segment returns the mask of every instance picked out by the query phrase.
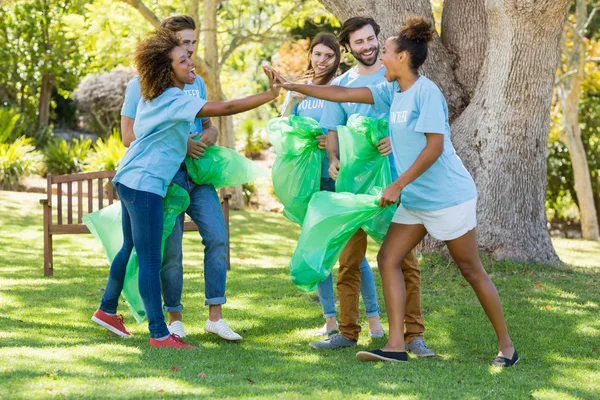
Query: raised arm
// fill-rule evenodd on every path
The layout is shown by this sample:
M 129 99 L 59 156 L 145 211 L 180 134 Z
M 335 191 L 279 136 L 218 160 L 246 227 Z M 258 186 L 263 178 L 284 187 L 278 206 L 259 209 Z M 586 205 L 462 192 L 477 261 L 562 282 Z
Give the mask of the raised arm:
M 228 101 L 207 102 L 197 115 L 199 117 L 211 117 L 232 115 L 247 111 L 258 107 L 266 103 L 275 99 L 279 94 L 280 88 L 275 86 L 275 78 L 272 72 L 263 67 L 265 73 L 269 78 L 271 89 L 265 92 L 255 95 Z
M 348 88 L 339 86 L 299 84 L 290 82 L 280 76 L 278 72 L 270 68 L 269 68 L 274 74 L 277 80 L 276 86 L 317 98 L 334 102 L 349 102 L 370 104 L 374 104 L 374 100 L 371 91 L 367 88 Z

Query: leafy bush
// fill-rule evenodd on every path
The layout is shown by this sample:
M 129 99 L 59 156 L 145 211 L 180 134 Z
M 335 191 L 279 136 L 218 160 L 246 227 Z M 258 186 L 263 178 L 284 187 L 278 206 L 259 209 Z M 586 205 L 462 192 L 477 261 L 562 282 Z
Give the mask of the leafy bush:
M 122 157 L 125 155 L 126 149 L 122 143 L 121 136 L 118 130 L 115 129 L 111 135 L 104 141 L 102 138 L 98 139 L 94 146 L 94 152 L 90 154 L 86 162 L 85 171 L 97 171 L 116 170 Z
M 58 175 L 75 173 L 83 171 L 85 167 L 87 159 L 91 151 L 92 145 L 92 140 L 80 138 L 68 141 L 62 138 L 57 140 L 51 140 L 43 150 L 45 159 L 46 174 Z
M 22 178 L 37 171 L 38 166 L 42 159 L 42 155 L 36 150 L 32 139 L 22 136 L 11 143 L 0 143 L 0 188 L 11 190 L 17 188 Z
M 0 110 L 0 143 L 9 143 L 13 141 L 17 136 L 20 136 L 20 129 L 15 129 L 20 118 L 20 114 L 16 111 L 10 108 L 6 108 L 2 107 Z
M 120 123 L 120 112 L 128 82 L 135 74 L 135 70 L 128 68 L 118 67 L 108 72 L 88 75 L 82 80 L 73 94 L 78 110 L 86 117 L 87 129 L 97 134 L 106 136 L 106 134 L 112 132 L 113 128 L 118 127 Z

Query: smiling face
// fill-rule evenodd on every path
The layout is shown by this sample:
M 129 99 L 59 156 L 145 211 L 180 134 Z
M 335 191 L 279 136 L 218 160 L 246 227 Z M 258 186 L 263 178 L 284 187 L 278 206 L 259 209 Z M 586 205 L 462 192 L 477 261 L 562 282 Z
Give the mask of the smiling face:
M 398 79 L 407 69 L 409 59 L 406 51 L 397 52 L 397 48 L 394 37 L 391 37 L 386 40 L 380 60 L 386 68 L 385 74 L 384 75 L 389 83 Z
M 174 86 L 178 87 L 182 89 L 185 84 L 193 84 L 196 77 L 194 64 L 189 56 L 189 52 L 182 46 L 177 46 L 171 51 L 172 67 L 172 74 L 171 78 Z
M 359 62 L 366 66 L 371 66 L 376 64 L 379 53 L 379 44 L 374 30 L 371 25 L 365 25 L 365 26 L 349 35 L 349 50 L 356 59 Z
M 315 76 L 322 76 L 326 74 L 332 68 L 335 61 L 335 54 L 334 50 L 323 44 L 317 44 L 312 50 L 310 57 L 311 68 L 315 71 Z
M 188 56 L 191 58 L 195 50 L 195 47 L 197 42 L 194 30 L 190 29 L 185 29 L 180 31 L 176 32 L 176 34 L 180 41 L 182 46 L 187 52 Z

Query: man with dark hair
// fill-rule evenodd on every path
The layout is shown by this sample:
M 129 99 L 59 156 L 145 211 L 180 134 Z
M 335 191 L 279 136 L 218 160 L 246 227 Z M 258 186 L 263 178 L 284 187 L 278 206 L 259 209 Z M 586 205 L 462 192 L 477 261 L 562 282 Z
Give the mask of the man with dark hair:
M 358 305 L 361 277 L 360 266 L 366 254 L 367 242 L 366 234 L 361 228 L 350 240 L 340 256 L 337 288 L 340 302 L 340 315 L 339 334 L 333 335 L 323 341 L 311 343 L 311 347 L 318 349 L 356 346 L 361 327 L 358 323 Z M 370 17 L 353 17 L 344 22 L 338 38 L 342 47 L 356 58 L 358 64 L 330 84 L 347 87 L 364 87 L 387 81 L 384 75 L 385 69 L 378 59 L 380 49 L 377 37 L 381 27 Z M 401 265 L 406 286 L 405 339 L 408 350 L 419 356 L 431 356 L 436 355 L 426 345 L 423 338 L 424 327 L 420 304 L 420 272 L 414 248 Z M 374 106 L 367 104 L 326 102 L 320 124 L 323 128 L 328 129 L 327 149 L 330 161 L 329 175 L 336 180 L 340 168 L 337 126 L 346 124 L 348 118 L 354 114 L 377 118 L 388 118 L 388 113 L 377 112 Z M 390 138 L 386 137 L 377 144 L 381 155 L 390 157 L 392 180 L 398 179 L 393 160 Z
M 209 317 L 204 327 L 205 331 L 214 333 L 227 340 L 237 341 L 243 338 L 233 331 L 222 318 L 222 304 L 226 303 L 225 292 L 226 284 L 228 240 L 226 226 L 219 199 L 215 189 L 212 185 L 197 185 L 189 178 L 184 163 L 171 181 L 187 190 L 190 196 L 190 205 L 186 212 L 196 224 L 205 246 L 204 256 L 205 304 L 209 306 Z M 172 233 L 166 241 L 161 270 L 161 285 L 165 310 L 168 314 L 168 327 L 170 332 L 182 337 L 186 336 L 181 313 L 183 306 L 181 302 L 183 283 L 182 246 L 184 214 L 181 214 L 177 219 Z M 138 76 L 129 81 L 121 114 L 121 123 L 123 142 L 128 148 L 135 140 L 133 129 L 138 102 L 141 98 Z M 216 143 L 218 131 L 208 118 L 198 118 L 190 127 L 191 134 L 188 140 L 188 156 L 195 158 L 204 156 L 204 149 Z M 191 58 L 195 50 L 196 40 L 195 32 L 196 24 L 191 16 L 180 15 L 167 17 L 160 26 L 176 33 Z M 185 85 L 184 92 L 188 95 L 207 99 L 205 82 L 197 75 L 193 85 Z M 200 142 L 192 139 L 201 134 Z

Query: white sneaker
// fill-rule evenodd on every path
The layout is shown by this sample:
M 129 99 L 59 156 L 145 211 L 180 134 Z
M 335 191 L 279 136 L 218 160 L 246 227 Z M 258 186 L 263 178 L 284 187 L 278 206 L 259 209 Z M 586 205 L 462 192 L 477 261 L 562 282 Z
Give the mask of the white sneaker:
M 233 331 L 231 329 L 223 319 L 219 319 L 216 323 L 208 319 L 204 327 L 204 331 L 216 334 L 222 338 L 231 341 L 238 341 L 243 340 L 241 336 Z
M 167 326 L 170 333 L 178 336 L 182 338 L 186 337 L 186 335 L 183 323 L 180 321 L 175 321 L 173 322 Z

